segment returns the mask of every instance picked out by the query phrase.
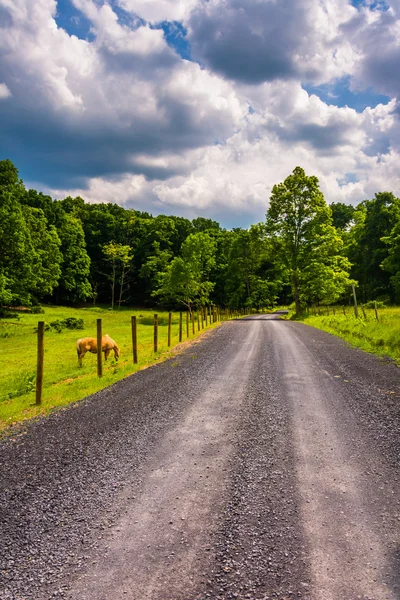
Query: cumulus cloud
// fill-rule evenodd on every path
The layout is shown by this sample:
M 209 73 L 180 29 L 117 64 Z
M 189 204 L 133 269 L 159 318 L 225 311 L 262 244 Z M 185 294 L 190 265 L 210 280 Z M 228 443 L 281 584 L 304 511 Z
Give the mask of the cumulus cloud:
M 0 83 L 0 99 L 4 99 L 8 98 L 12 95 L 9 89 L 6 84 L 2 83 Z
M 216 76 L 200 68 L 198 64 L 180 60 L 166 43 L 161 31 L 142 24 L 133 29 L 120 24 L 110 5 L 99 5 L 89 0 L 75 0 L 75 4 L 90 18 L 95 38 L 93 42 L 79 39 L 58 28 L 55 21 L 56 3 L 51 0 L 38 0 L 34 3 L 18 0 L 11 4 L 2 0 L 10 20 L 10 25 L 1 32 L 0 47 L 3 80 L 13 91 L 14 101 L 6 107 L 3 117 L 6 123 L 6 142 L 8 134 L 14 148 L 23 147 L 25 152 L 31 152 L 31 167 L 42 175 L 44 167 L 53 173 L 53 183 L 58 184 L 71 180 L 121 173 L 143 173 L 141 163 L 134 157 L 148 154 L 160 156 L 164 153 L 180 154 L 191 148 L 206 145 L 229 134 L 241 117 L 244 109 L 240 104 L 232 87 Z M 144 175 L 150 178 L 160 175 L 160 165 L 153 171 L 148 164 Z M 171 174 L 165 166 L 165 177 Z M 43 157 L 48 161 L 45 167 Z
M 149 22 L 155 23 L 165 21 L 183 21 L 190 13 L 193 8 L 198 4 L 198 0 L 118 0 L 118 4 L 124 9 L 129 12 L 137 14 L 141 18 Z
M 195 211 L 200 209 L 221 218 L 229 205 L 229 220 L 238 223 L 240 214 L 249 223 L 262 219 L 268 204 L 268 200 L 273 185 L 285 179 L 295 166 L 300 165 L 309 173 L 317 176 L 328 201 L 339 201 L 357 203 L 383 189 L 400 190 L 400 175 L 394 164 L 400 153 L 392 148 L 385 154 L 370 155 L 366 152 L 372 139 L 389 135 L 394 124 L 393 113 L 394 104 L 368 109 L 360 114 L 353 109 L 328 106 L 314 96 L 310 96 L 297 84 L 266 84 L 271 103 L 262 115 L 256 114 L 250 115 L 242 129 L 221 146 L 206 149 L 189 177 L 177 177 L 153 188 L 163 204 L 168 207 L 181 203 Z M 325 131 L 326 139 L 321 143 L 320 135 L 314 136 L 313 127 Z M 281 136 L 284 122 L 290 122 L 289 134 Z M 277 113 L 280 97 L 284 108 Z
M 390 96 L 400 97 L 400 72 L 398 66 L 400 62 L 400 2 L 392 3 L 395 9 L 391 8 L 381 11 L 365 9 L 358 14 L 356 20 L 350 23 L 346 32 L 358 54 L 359 59 L 353 72 L 352 86 L 355 90 L 370 87 Z
M 189 34 L 193 55 L 215 71 L 232 80 L 254 84 L 277 79 L 293 79 L 300 77 L 319 83 L 339 77 L 348 71 L 355 59 L 351 46 L 341 33 L 340 27 L 355 15 L 356 11 L 348 2 L 339 0 L 332 2 L 309 0 L 282 0 L 278 2 L 253 0 L 210 0 L 201 3 L 191 12 L 188 20 Z
M 0 143 L 4 144 L 1 154 L 14 160 L 27 184 L 59 197 L 78 194 L 91 202 L 111 201 L 149 212 L 213 217 L 227 226 L 247 225 L 263 219 L 272 186 L 286 178 L 297 164 L 318 177 L 327 200 L 356 203 L 386 188 L 400 194 L 398 163 L 400 150 L 398 53 L 400 45 L 400 0 L 394 0 L 390 9 L 377 9 L 374 4 L 356 8 L 347 0 L 207 0 L 70 0 L 90 25 L 90 35 L 84 40 L 57 26 L 57 0 L 0 0 L 0 97 L 3 101 Z M 369 106 L 362 113 L 305 91 L 305 82 L 335 84 L 345 75 L 353 91 L 371 88 L 392 98 L 389 103 Z M 183 59 L 168 43 L 160 23 L 180 21 L 196 62 Z
M 73 193 L 83 195 L 92 201 L 113 200 L 125 205 L 166 214 L 181 214 L 193 218 L 200 215 L 207 215 L 222 222 L 226 226 L 247 226 L 264 218 L 272 186 L 284 180 L 298 164 L 309 173 L 317 176 L 327 201 L 339 201 L 355 204 L 385 189 L 400 190 L 400 177 L 396 163 L 399 158 L 399 151 L 391 147 L 386 153 L 373 154 L 368 152 L 372 140 L 378 140 L 383 137 L 390 139 L 397 121 L 393 118 L 394 102 L 386 106 L 381 105 L 358 114 L 354 109 L 328 106 L 316 97 L 308 95 L 299 84 L 278 82 L 273 84 L 264 84 L 257 94 L 259 101 L 264 97 L 264 111 L 246 115 L 239 129 L 222 144 L 216 144 L 186 153 L 185 173 L 179 173 L 166 179 L 151 182 L 143 178 L 129 176 L 115 184 L 106 180 L 92 180 L 89 190 L 76 189 Z M 327 138 L 322 145 L 319 137 L 303 132 L 308 126 L 323 129 Z M 287 122 L 290 134 L 281 135 Z M 59 190 L 57 194 L 61 197 L 66 193 Z M 149 158 L 143 157 L 143 165 Z

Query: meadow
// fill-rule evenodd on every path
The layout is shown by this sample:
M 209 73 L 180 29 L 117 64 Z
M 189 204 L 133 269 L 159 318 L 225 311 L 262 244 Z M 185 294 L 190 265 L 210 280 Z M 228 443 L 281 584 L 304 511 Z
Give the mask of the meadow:
M 343 307 L 322 307 L 316 311 L 322 314 L 311 314 L 302 318 L 303 322 L 333 334 L 345 340 L 350 344 L 368 352 L 393 359 L 400 367 L 400 307 L 378 308 L 378 321 L 374 309 L 359 307 L 359 317 L 355 318 L 353 307 L 345 307 L 346 314 L 343 314 Z
M 5 433 L 10 427 L 26 419 L 45 414 L 92 394 L 152 364 L 164 360 L 178 351 L 179 339 L 179 312 L 172 313 L 172 328 L 171 347 L 168 349 L 168 313 L 151 310 L 133 310 L 129 309 L 111 310 L 98 307 L 72 308 L 44 306 L 44 314 L 29 314 L 21 311 L 16 318 L 0 319 L 0 433 Z M 121 351 L 120 359 L 116 362 L 113 351 L 107 362 L 103 362 L 103 378 L 97 378 L 97 356 L 89 353 L 84 356 L 82 368 L 78 366 L 76 340 L 83 337 L 96 337 L 96 321 L 101 317 L 103 334 L 108 333 L 118 344 Z M 70 318 L 83 319 L 84 328 L 79 330 L 64 329 L 60 332 L 53 330 L 45 331 L 44 377 L 42 405 L 36 406 L 35 399 L 37 349 L 37 334 L 35 330 L 39 321 L 45 321 L 46 325 L 52 322 Z M 138 364 L 133 365 L 131 330 L 131 316 L 137 316 Z M 198 331 L 197 320 L 194 335 L 190 326 L 189 339 L 186 334 L 186 316 L 184 312 L 183 317 L 183 344 L 198 337 L 205 330 Z M 154 353 L 154 312 L 158 313 L 158 352 Z M 218 322 L 207 326 L 208 329 L 218 326 Z

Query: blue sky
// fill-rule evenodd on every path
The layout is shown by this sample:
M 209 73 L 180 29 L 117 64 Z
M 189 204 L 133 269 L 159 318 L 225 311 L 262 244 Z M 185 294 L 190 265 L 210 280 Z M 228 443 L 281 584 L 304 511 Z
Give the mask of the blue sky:
M 70 35 L 74 35 L 81 39 L 92 41 L 95 37 L 91 29 L 91 21 L 79 10 L 74 5 L 70 0 L 58 0 L 57 5 L 57 12 L 55 16 L 55 21 L 59 27 L 64 29 Z M 155 28 L 162 29 L 164 33 L 166 41 L 170 47 L 174 49 L 182 58 L 191 60 L 190 44 L 187 38 L 187 32 L 184 26 L 178 21 L 169 21 L 165 20 L 151 25 Z M 139 25 L 145 25 L 145 21 L 134 13 L 130 13 L 119 6 L 114 2 L 110 2 L 110 5 L 117 16 L 120 24 L 136 29 Z
M 285 178 L 298 164 L 318 177 L 327 201 L 355 204 L 385 189 L 400 195 L 399 142 L 400 46 L 399 42 L 400 0 L 388 2 L 333 0 L 283 0 L 274 3 L 251 0 L 185 0 L 61 0 L 0 0 L 0 102 L 3 118 L 0 124 L 0 157 L 13 160 L 26 184 L 54 196 L 81 195 L 89 202 L 114 202 L 150 212 L 213 217 L 226 226 L 247 226 L 264 218 L 272 186 Z
M 90 20 L 86 18 L 84 14 L 74 6 L 70 0 L 58 0 L 57 5 L 57 11 L 55 17 L 55 21 L 59 27 L 64 29 L 70 36 L 74 35 L 81 39 L 92 41 L 95 37 L 93 33 L 91 33 L 91 24 Z

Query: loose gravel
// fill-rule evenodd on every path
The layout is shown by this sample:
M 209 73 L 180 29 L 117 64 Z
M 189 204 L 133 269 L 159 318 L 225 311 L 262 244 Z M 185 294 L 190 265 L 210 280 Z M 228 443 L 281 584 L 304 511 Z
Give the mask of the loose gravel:
M 131 500 L 135 504 L 148 477 L 146 469 L 163 440 L 182 423 L 182 418 L 218 379 L 222 381 L 228 364 L 236 357 L 244 338 L 254 332 L 257 347 L 243 395 L 226 433 L 232 444 L 217 512 L 213 517 L 214 531 L 206 548 L 203 568 L 199 567 L 189 595 L 183 580 L 181 592 L 165 593 L 164 600 L 243 599 L 259 600 L 298 598 L 316 600 L 321 597 L 315 587 L 310 539 L 304 521 L 304 499 L 299 477 L 299 455 L 294 439 L 293 405 L 286 392 L 281 356 L 276 351 L 281 334 L 279 328 L 306 347 L 322 377 L 330 380 L 332 414 L 337 416 L 339 429 L 346 430 L 345 417 L 355 427 L 354 444 L 362 443 L 385 471 L 371 477 L 371 485 L 390 479 L 391 488 L 397 491 L 400 456 L 400 376 L 396 366 L 351 348 L 333 336 L 298 323 L 278 322 L 250 319 L 225 324 L 202 342 L 191 347 L 178 357 L 139 373 L 87 399 L 28 426 L 25 432 L 0 442 L 0 597 L 5 600 L 70 598 L 76 580 L 91 569 L 94 562 L 102 560 L 99 554 Z M 387 595 L 388 600 L 400 598 L 399 563 L 399 545 L 392 549 L 390 569 L 387 574 L 392 595 Z M 392 527 L 391 542 L 399 537 L 400 515 L 397 499 L 391 497 L 385 506 L 385 522 Z M 239 367 L 235 376 L 240 386 L 241 374 Z M 356 600 L 351 595 L 336 600 Z M 124 597 L 135 598 L 134 589 Z M 351 430 L 346 438 L 351 444 Z

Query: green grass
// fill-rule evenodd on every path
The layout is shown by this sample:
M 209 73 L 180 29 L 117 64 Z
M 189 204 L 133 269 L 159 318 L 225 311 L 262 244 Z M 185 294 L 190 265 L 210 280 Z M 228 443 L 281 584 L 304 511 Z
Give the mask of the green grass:
M 379 356 L 388 356 L 396 361 L 400 367 L 400 307 L 378 309 L 379 322 L 376 319 L 374 309 L 365 309 L 365 318 L 360 307 L 359 312 L 359 318 L 355 317 L 352 307 L 346 308 L 346 315 L 343 314 L 342 308 L 336 308 L 333 315 L 333 308 L 330 306 L 330 315 L 310 316 L 302 318 L 303 322 L 333 334 L 343 339 L 352 345 Z M 322 308 L 325 313 L 326 308 Z
M 45 314 L 19 313 L 19 319 L 0 319 L 0 433 L 23 420 L 47 413 L 58 407 L 62 407 L 96 392 L 133 373 L 166 358 L 179 349 L 172 350 L 179 342 L 179 313 L 173 313 L 171 348 L 167 346 L 168 313 L 149 310 L 138 311 L 129 309 L 111 310 L 94 307 L 77 309 L 61 307 L 44 307 Z M 84 356 L 82 369 L 78 366 L 76 340 L 83 337 L 96 337 L 96 321 L 98 317 L 102 319 L 102 334 L 108 333 L 119 345 L 121 352 L 120 360 L 116 363 L 113 352 L 103 367 L 103 378 L 97 378 L 97 356 L 89 353 Z M 37 346 L 37 335 L 34 330 L 41 319 L 47 323 L 70 317 L 81 318 L 84 322 L 84 330 L 45 331 L 45 340 L 43 399 L 41 406 L 36 406 L 35 400 Z M 137 316 L 138 364 L 133 366 L 131 332 L 131 318 Z M 158 312 L 159 330 L 157 355 L 153 349 L 153 334 L 154 312 Z M 190 325 L 190 340 L 197 338 L 203 331 L 198 332 L 197 321 L 194 336 Z M 184 313 L 183 342 L 187 342 L 185 315 Z M 208 325 L 208 329 L 219 325 Z

